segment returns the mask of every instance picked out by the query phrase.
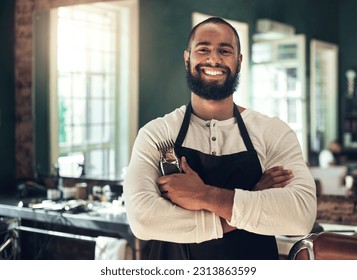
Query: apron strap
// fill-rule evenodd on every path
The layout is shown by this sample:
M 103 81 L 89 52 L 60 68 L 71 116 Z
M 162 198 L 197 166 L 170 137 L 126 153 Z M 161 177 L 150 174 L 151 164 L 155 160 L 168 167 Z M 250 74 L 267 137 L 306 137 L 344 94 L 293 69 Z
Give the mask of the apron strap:
M 186 110 L 182 124 L 178 135 L 175 142 L 175 147 L 181 147 L 186 136 L 189 126 L 192 110 L 192 106 L 190 101 L 186 107 Z
M 252 143 L 245 125 L 240 113 L 235 103 L 233 103 L 233 107 L 235 118 L 236 118 L 238 127 L 245 145 L 248 151 L 254 151 L 254 147 Z M 175 147 L 181 147 L 186 136 L 189 126 L 192 110 L 192 106 L 190 101 L 186 107 L 186 110 L 182 124 L 179 132 L 175 142 Z
M 246 147 L 248 151 L 255 151 L 254 147 L 251 141 L 250 137 L 243 120 L 239 111 L 236 104 L 234 103 L 233 102 L 234 110 L 234 114 L 236 118 L 239 129 L 244 142 Z

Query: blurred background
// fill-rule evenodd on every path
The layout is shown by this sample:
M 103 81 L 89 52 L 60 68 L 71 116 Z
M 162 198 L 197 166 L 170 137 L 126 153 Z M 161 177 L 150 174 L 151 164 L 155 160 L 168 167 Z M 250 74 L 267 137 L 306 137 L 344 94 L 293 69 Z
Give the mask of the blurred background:
M 111 191 L 121 195 L 121 184 L 130 158 L 131 148 L 139 128 L 154 118 L 159 117 L 188 102 L 191 95 L 186 85 L 183 57 L 188 34 L 192 26 L 210 16 L 219 16 L 229 21 L 239 32 L 242 46 L 243 62 L 239 87 L 233 98 L 237 103 L 272 116 L 278 116 L 289 124 L 297 134 L 306 161 L 316 180 L 319 199 L 318 220 L 357 226 L 355 178 L 357 167 L 357 105 L 356 86 L 357 54 L 356 19 L 357 2 L 353 0 L 220 0 L 133 0 L 113 1 L 71 0 L 3 0 L 0 4 L 0 108 L 0 196 L 33 192 L 61 187 L 74 187 L 79 183 L 85 183 L 91 195 L 94 186 L 111 186 Z

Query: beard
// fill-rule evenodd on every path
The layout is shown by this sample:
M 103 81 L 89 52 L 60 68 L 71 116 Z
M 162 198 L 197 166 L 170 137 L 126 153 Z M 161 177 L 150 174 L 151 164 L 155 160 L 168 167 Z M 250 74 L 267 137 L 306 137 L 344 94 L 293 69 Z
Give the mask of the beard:
M 189 60 L 186 72 L 186 78 L 187 84 L 190 90 L 202 98 L 208 100 L 222 100 L 232 95 L 236 90 L 239 84 L 239 70 L 237 66 L 236 73 L 232 76 L 231 70 L 227 67 L 218 65 L 217 68 L 223 69 L 227 73 L 227 77 L 223 84 L 219 84 L 218 82 L 208 82 L 204 80 L 201 76 L 202 71 L 200 68 L 204 66 L 210 67 L 210 65 L 199 64 L 195 66 L 195 69 L 198 74 L 194 76 L 190 69 L 191 69 L 190 61 Z

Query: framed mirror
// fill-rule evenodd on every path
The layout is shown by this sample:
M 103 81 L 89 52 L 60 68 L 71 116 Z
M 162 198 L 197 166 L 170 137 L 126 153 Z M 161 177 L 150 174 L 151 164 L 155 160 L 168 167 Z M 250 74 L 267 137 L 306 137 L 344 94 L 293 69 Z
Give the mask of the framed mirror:
M 338 59 L 338 49 L 337 45 L 317 40 L 311 40 L 310 45 L 310 100 L 310 109 L 311 115 L 310 128 L 311 150 L 317 153 L 326 148 L 330 144 L 337 139 L 337 131 L 338 125 L 337 121 L 338 117 L 337 113 L 338 103 L 338 83 L 337 79 Z

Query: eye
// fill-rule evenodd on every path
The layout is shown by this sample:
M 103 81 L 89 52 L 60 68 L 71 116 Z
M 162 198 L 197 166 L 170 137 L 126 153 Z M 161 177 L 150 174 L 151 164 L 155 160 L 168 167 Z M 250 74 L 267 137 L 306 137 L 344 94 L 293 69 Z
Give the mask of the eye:
M 196 51 L 200 54 L 206 54 L 210 52 L 211 51 L 207 48 L 201 48 Z
M 233 52 L 229 49 L 220 49 L 219 52 L 223 55 L 231 55 Z

